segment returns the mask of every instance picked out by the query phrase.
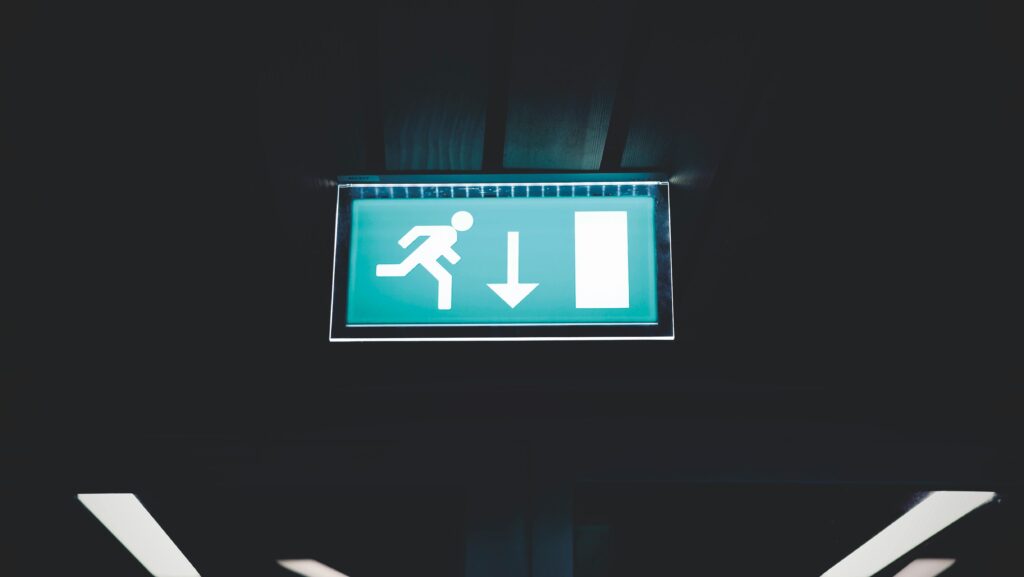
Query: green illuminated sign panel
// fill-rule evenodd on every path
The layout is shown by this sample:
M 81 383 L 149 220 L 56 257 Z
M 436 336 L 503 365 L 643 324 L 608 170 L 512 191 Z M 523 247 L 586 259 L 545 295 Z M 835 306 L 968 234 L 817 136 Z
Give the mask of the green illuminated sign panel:
M 659 256 L 659 234 L 667 226 L 659 226 L 659 198 L 655 187 L 629 189 L 630 195 L 621 195 L 621 188 L 595 190 L 574 185 L 538 188 L 451 186 L 386 187 L 377 185 L 364 191 L 351 190 L 343 206 L 339 191 L 339 216 L 332 323 L 332 340 L 392 339 L 581 338 L 594 338 L 653 334 L 666 326 L 665 279 L 666 255 Z M 609 331 L 607 327 L 622 327 L 626 332 Z

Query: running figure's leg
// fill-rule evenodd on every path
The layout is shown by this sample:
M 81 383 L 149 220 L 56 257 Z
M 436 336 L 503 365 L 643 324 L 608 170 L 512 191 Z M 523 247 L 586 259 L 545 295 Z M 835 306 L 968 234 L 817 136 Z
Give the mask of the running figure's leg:
M 406 257 L 404 261 L 398 264 L 378 264 L 376 268 L 376 276 L 381 277 L 403 277 L 409 274 L 416 266 L 419 259 L 415 252 Z
M 442 266 L 436 260 L 423 263 L 424 268 L 438 281 L 438 310 L 450 310 L 452 307 L 452 275 Z

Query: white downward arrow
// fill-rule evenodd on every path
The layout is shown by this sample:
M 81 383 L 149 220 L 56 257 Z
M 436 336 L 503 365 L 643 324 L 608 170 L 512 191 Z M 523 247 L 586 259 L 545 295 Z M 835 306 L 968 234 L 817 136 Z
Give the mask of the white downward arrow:
M 507 278 L 507 283 L 488 283 L 489 287 L 513 309 L 540 284 L 538 283 L 519 283 L 519 231 L 511 231 L 507 233 L 508 243 Z

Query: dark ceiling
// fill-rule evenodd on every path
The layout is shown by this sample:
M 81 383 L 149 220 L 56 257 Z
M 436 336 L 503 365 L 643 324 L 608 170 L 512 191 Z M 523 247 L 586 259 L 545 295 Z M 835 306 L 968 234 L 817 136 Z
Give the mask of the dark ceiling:
M 409 555 L 351 576 L 409 574 L 421 558 L 441 573 L 473 570 L 480 554 L 508 577 L 523 577 L 547 551 L 543 515 L 547 483 L 561 488 L 556 504 L 590 524 L 574 536 L 599 540 L 618 530 L 616 571 L 632 559 L 664 560 L 673 538 L 694 539 L 717 511 L 684 495 L 731 490 L 773 515 L 787 502 L 800 512 L 775 531 L 763 519 L 741 532 L 773 566 L 758 573 L 817 576 L 828 555 L 864 540 L 858 531 L 828 533 L 820 524 L 874 526 L 887 504 L 932 488 L 997 489 L 1010 496 L 979 533 L 1019 535 L 1022 422 L 1019 194 L 1021 50 L 1017 9 L 997 3 L 823 3 L 559 1 L 403 2 L 398 1 L 226 6 L 16 2 L 2 8 L 5 217 L 4 361 L 0 365 L 0 483 L 16 552 L 50 555 L 42 536 L 56 524 L 58 541 L 82 540 L 53 566 L 116 575 L 142 574 L 73 498 L 77 491 L 136 491 L 212 574 L 276 574 L 237 557 L 252 550 L 297 556 L 303 539 L 326 548 L 330 510 L 353 516 L 333 529 L 352 549 L 333 553 L 368 567 L 391 551 L 372 535 L 386 534 Z M 327 342 L 335 175 L 352 172 L 657 170 L 672 175 L 675 342 L 334 344 Z M 965 538 L 960 543 L 986 571 L 1009 550 Z M 731 551 L 717 542 L 694 561 L 705 575 Z M 521 550 L 486 553 L 491 534 L 515 535 Z M 795 539 L 816 553 L 787 565 L 781 544 Z M 749 558 L 724 567 L 719 575 L 750 574 L 759 565 Z M 670 495 L 635 487 L 666 482 Z M 366 536 L 356 528 L 381 512 Z M 693 505 L 696 517 L 676 522 Z

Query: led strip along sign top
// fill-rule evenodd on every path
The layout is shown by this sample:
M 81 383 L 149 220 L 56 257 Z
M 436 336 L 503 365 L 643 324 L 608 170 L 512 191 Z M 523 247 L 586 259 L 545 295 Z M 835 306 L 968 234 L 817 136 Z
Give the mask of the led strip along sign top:
M 338 189 L 330 335 L 331 341 L 394 340 L 491 340 L 672 339 L 673 335 L 668 182 L 652 174 L 478 175 L 341 177 Z

